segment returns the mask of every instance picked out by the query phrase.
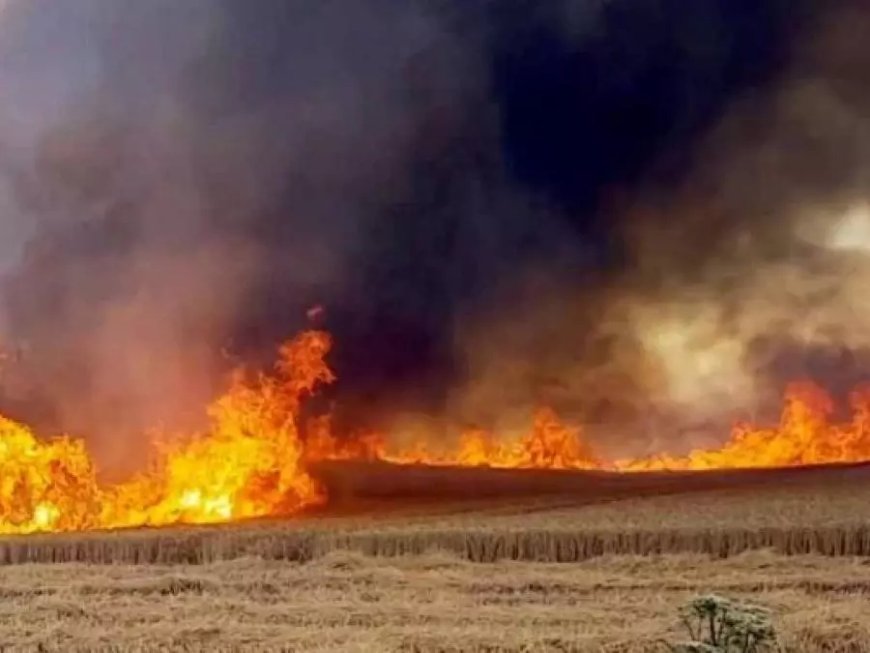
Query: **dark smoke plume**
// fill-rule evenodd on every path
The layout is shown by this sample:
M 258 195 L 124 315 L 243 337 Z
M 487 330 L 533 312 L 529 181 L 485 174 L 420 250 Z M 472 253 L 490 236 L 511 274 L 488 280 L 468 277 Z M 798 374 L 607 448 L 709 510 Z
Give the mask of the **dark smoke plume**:
M 774 74 L 733 94 L 689 148 L 662 151 L 633 189 L 618 215 L 624 259 L 620 269 L 590 293 L 559 277 L 546 292 L 535 290 L 509 310 L 525 319 L 510 321 L 504 312 L 476 326 L 467 349 L 474 366 L 471 384 L 456 395 L 460 413 L 485 409 L 504 418 L 503 405 L 523 410 L 522 396 L 553 404 L 590 426 L 590 431 L 616 455 L 677 449 L 720 442 L 735 419 L 776 420 L 781 395 L 788 381 L 810 378 L 826 386 L 841 400 L 851 387 L 870 378 L 869 306 L 862 291 L 870 278 L 870 198 L 868 187 L 870 97 L 867 74 L 868 52 L 859 35 L 870 26 L 870 12 L 860 3 L 831 3 L 806 22 L 797 4 L 783 17 L 792 32 Z
M 49 426 L 89 434 L 111 467 L 130 459 L 138 435 L 148 426 L 187 426 L 200 415 L 224 366 L 219 352 L 268 357 L 275 343 L 303 326 L 305 309 L 316 302 L 363 312 L 385 292 L 355 282 L 374 253 L 366 241 L 381 221 L 387 211 L 401 210 L 416 182 L 414 161 L 438 157 L 449 139 L 459 137 L 464 110 L 478 90 L 474 54 L 422 6 L 385 3 L 225 3 L 216 1 L 125 3 L 103 0 L 72 3 L 13 2 L 4 12 L 3 39 L 12 60 L 2 86 L 14 90 L 21 114 L 9 116 L 11 139 L 20 124 L 25 142 L 8 150 L 6 182 L 21 226 L 23 246 L 5 281 L 5 313 L 8 336 L 23 351 L 17 377 L 7 391 L 10 408 Z
M 860 373 L 863 315 L 851 305 L 864 263 L 849 234 L 860 229 L 866 158 L 861 115 L 866 106 L 860 38 L 838 32 L 868 23 L 859 7 L 779 0 L 462 2 L 156 0 L 152 2 L 8 0 L 0 11 L 0 266 L 3 276 L 2 331 L 17 360 L 4 369 L 2 409 L 46 428 L 86 435 L 106 467 L 121 470 L 139 459 L 148 427 L 193 428 L 228 367 L 239 361 L 266 363 L 277 342 L 305 326 L 306 309 L 320 303 L 338 344 L 333 361 L 341 380 L 334 393 L 340 425 L 414 423 L 425 413 L 446 425 L 469 422 L 510 428 L 533 403 L 545 400 L 610 442 L 660 445 L 654 438 L 749 409 L 802 360 L 828 361 L 837 347 L 849 348 Z M 854 215 L 842 230 L 831 232 L 826 221 Z

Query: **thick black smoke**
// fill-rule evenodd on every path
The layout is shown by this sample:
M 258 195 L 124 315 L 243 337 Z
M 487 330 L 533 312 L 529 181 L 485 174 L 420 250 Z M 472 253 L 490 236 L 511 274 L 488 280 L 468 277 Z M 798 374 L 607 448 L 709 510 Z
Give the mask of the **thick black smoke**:
M 472 369 L 469 383 L 455 394 L 455 410 L 461 415 L 486 413 L 489 420 L 515 421 L 533 400 L 548 402 L 581 420 L 615 455 L 720 442 L 734 418 L 774 420 L 787 382 L 808 377 L 830 388 L 839 399 L 870 374 L 870 312 L 863 290 L 870 278 L 870 214 L 868 188 L 870 94 L 867 75 L 868 51 L 858 35 L 870 25 L 870 13 L 863 3 L 831 3 L 811 13 L 794 4 L 779 16 L 780 39 L 759 18 L 774 7 L 761 3 L 752 26 L 769 37 L 762 42 L 769 57 L 742 58 L 746 51 L 737 47 L 734 71 L 753 72 L 724 96 L 693 138 L 659 141 L 654 157 L 634 183 L 618 185 L 622 199 L 617 226 L 623 259 L 591 294 L 563 275 L 533 287 L 510 309 L 473 326 L 465 347 Z M 699 56 L 721 42 L 709 34 L 689 51 Z M 745 7 L 734 5 L 734 16 L 747 16 Z M 692 70 L 692 64 L 684 62 L 676 70 Z M 674 101 L 675 116 L 686 116 Z M 689 34 L 705 33 L 698 24 Z M 616 160 L 630 161 L 623 150 Z
M 848 117 L 830 113 L 826 95 L 789 86 L 810 65 L 815 80 L 834 74 L 828 55 L 856 62 L 860 52 L 837 54 L 818 38 L 842 16 L 838 5 L 778 0 L 463 2 L 204 0 L 150 2 L 10 0 L 0 12 L 0 194 L 5 338 L 18 354 L 6 373 L 4 406 L 18 417 L 92 437 L 108 466 L 121 467 L 140 450 L 146 427 L 194 425 L 232 357 L 266 363 L 277 342 L 305 326 L 305 309 L 322 303 L 338 346 L 332 361 L 341 379 L 334 396 L 343 423 L 385 422 L 406 411 L 487 423 L 543 399 L 588 422 L 647 424 L 680 392 L 646 327 L 693 335 L 697 320 L 716 313 L 698 338 L 713 338 L 710 370 L 737 355 L 741 370 L 722 370 L 726 394 L 746 370 L 742 362 L 771 329 L 744 327 L 729 350 L 713 289 L 724 283 L 734 301 L 764 300 L 743 273 L 783 242 L 781 224 L 796 224 L 795 211 L 834 201 L 852 208 L 858 176 L 847 183 L 808 145 L 791 158 L 783 148 L 804 131 L 823 151 L 846 139 L 849 172 L 867 153 L 842 131 L 812 131 Z M 722 264 L 746 232 L 752 255 Z M 695 342 L 664 357 L 700 357 Z M 777 162 L 756 163 L 766 141 Z M 856 80 L 845 79 L 842 94 L 853 93 Z M 783 170 L 773 183 L 762 177 Z M 788 305 L 777 316 L 794 317 Z

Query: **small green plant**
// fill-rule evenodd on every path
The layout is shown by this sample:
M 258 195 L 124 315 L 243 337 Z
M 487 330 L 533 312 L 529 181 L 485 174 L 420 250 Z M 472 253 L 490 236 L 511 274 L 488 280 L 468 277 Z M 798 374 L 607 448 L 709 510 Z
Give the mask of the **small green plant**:
M 774 650 L 776 635 L 772 625 L 769 611 L 762 607 L 736 602 L 713 594 L 696 598 L 680 610 L 680 618 L 690 637 L 690 641 L 666 645 L 674 653 L 763 653 Z

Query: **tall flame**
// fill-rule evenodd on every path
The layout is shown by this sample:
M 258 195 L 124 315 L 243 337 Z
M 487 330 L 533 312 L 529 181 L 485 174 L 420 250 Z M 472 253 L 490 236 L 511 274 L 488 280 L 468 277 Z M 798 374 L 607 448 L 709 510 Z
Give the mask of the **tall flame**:
M 229 391 L 210 407 L 211 428 L 205 434 L 163 445 L 151 470 L 118 485 L 103 487 L 97 483 L 95 469 L 82 441 L 65 437 L 40 443 L 27 428 L 5 419 L 0 422 L 0 533 L 24 533 L 49 530 L 60 531 L 185 523 L 207 523 L 289 513 L 324 499 L 324 492 L 302 468 L 303 448 L 297 425 L 301 400 L 319 384 L 333 380 L 332 373 L 323 361 L 331 343 L 328 333 L 311 331 L 282 346 L 274 374 L 248 378 L 238 372 Z
M 43 530 L 71 530 L 98 526 L 98 517 L 101 494 L 96 482 L 95 470 L 82 441 L 63 437 L 44 443 L 38 441 L 30 430 L 5 418 L 0 417 L 0 533 L 18 532 L 25 533 Z
M 537 409 L 529 434 L 508 440 L 476 428 L 464 432 L 452 448 L 433 449 L 424 439 L 399 448 L 382 434 L 370 433 L 339 439 L 333 434 L 328 414 L 312 419 L 301 434 L 300 411 L 304 398 L 335 377 L 324 360 L 332 344 L 328 333 L 309 330 L 280 348 L 278 361 L 270 374 L 236 374 L 228 391 L 207 410 L 211 426 L 203 433 L 158 444 L 151 469 L 117 485 L 101 485 L 83 440 L 66 437 L 40 441 L 27 427 L 0 416 L 0 534 L 219 522 L 292 513 L 326 499 L 325 492 L 305 470 L 308 462 L 329 459 L 375 459 L 398 463 L 515 468 L 594 469 L 629 472 L 649 470 L 702 470 L 720 468 L 778 467 L 826 463 L 870 461 L 870 387 L 857 389 L 851 396 L 852 418 L 843 424 L 832 421 L 833 401 L 822 389 L 807 382 L 789 387 L 779 425 L 768 428 L 737 425 L 725 445 L 716 450 L 697 450 L 684 457 L 664 455 L 635 460 L 609 462 L 599 459 L 585 442 L 580 429 L 564 424 L 551 408 Z

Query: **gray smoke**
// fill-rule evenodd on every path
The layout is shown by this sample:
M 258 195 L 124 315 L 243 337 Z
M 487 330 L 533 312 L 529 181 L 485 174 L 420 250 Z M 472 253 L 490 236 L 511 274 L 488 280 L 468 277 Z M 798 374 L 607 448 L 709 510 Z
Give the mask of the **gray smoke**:
M 355 294 L 356 262 L 376 215 L 409 193 L 411 161 L 428 145 L 434 156 L 457 131 L 460 109 L 476 100 L 484 86 L 474 48 L 457 38 L 421 3 L 260 3 L 255 7 L 212 0 L 146 2 L 11 0 L 0 15 L 0 204 L 3 214 L 0 265 L 5 277 L 4 339 L 17 353 L 17 363 L 4 370 L 4 404 L 11 413 L 47 427 L 86 435 L 105 468 L 122 471 L 141 462 L 147 428 L 196 428 L 230 364 L 222 352 L 238 353 L 263 327 L 262 347 L 268 354 L 276 331 L 287 338 L 304 325 L 305 308 L 314 303 L 366 302 Z
M 228 368 L 240 361 L 267 363 L 277 340 L 305 327 L 305 308 L 322 303 L 338 340 L 339 416 L 351 426 L 372 412 L 381 423 L 439 428 L 472 422 L 509 431 L 526 419 L 533 404 L 549 403 L 614 452 L 672 449 L 721 438 L 723 422 L 774 407 L 784 379 L 812 371 L 843 387 L 862 375 L 870 306 L 860 295 L 866 269 L 867 130 L 866 55 L 857 34 L 870 23 L 865 9 L 827 4 L 813 32 L 772 30 L 808 5 L 788 2 L 628 2 L 454 3 L 442 0 L 338 2 L 236 1 L 6 0 L 0 16 L 0 268 L 3 278 L 2 339 L 17 355 L 4 367 L 0 408 L 43 427 L 87 436 L 104 468 L 122 472 L 141 461 L 149 428 L 195 429 Z M 781 75 L 783 47 L 765 48 L 767 39 L 793 41 L 795 56 Z M 761 38 L 747 19 L 769 21 Z M 437 423 L 406 413 L 410 405 Z
M 461 420 L 519 420 L 534 400 L 555 405 L 566 417 L 588 425 L 590 436 L 613 455 L 632 455 L 721 444 L 735 419 L 775 420 L 787 381 L 809 378 L 823 384 L 841 400 L 851 386 L 870 377 L 870 304 L 864 291 L 870 279 L 870 95 L 867 73 L 870 53 L 859 36 L 870 27 L 870 11 L 860 3 L 832 4 L 813 28 L 801 36 L 786 70 L 773 85 L 750 88 L 732 99 L 722 117 L 692 151 L 690 170 L 676 189 L 664 191 L 653 173 L 625 210 L 615 215 L 628 248 L 625 270 L 591 290 L 561 276 L 518 297 L 513 304 L 477 323 L 461 341 L 470 362 L 470 383 L 455 394 L 454 410 Z

